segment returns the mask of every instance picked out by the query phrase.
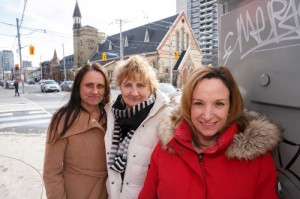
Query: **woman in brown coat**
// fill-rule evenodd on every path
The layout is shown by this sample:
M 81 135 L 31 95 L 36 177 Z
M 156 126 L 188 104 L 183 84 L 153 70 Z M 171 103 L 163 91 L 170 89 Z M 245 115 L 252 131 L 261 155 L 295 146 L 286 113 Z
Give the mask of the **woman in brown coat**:
M 61 108 L 54 114 L 48 129 L 44 163 L 44 168 L 43 175 L 47 198 L 50 199 L 103 199 L 107 198 L 107 193 L 105 185 L 107 173 L 104 140 L 104 136 L 106 128 L 106 114 L 104 107 L 110 100 L 110 92 L 109 81 L 106 73 L 103 68 L 98 64 L 85 64 L 79 71 L 75 78 L 69 102 Z

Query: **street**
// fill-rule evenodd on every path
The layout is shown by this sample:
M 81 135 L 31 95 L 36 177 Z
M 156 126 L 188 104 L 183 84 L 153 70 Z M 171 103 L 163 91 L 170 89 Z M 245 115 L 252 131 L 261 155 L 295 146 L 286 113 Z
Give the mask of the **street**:
M 58 92 L 42 93 L 39 84 L 31 85 L 25 84 L 24 89 L 25 93 L 22 92 L 22 85 L 20 85 L 20 97 L 14 97 L 14 89 L 5 89 L 0 86 L 0 173 L 0 198 L 46 199 L 42 176 L 45 143 L 46 139 L 46 132 L 51 118 L 54 112 L 61 106 L 69 100 L 70 92 Z M 111 89 L 112 99 L 115 99 L 119 91 Z
M 14 97 L 14 89 L 5 89 L 2 87 L 0 87 L 0 132 L 28 133 L 46 133 L 51 118 L 54 112 L 68 101 L 70 94 L 69 92 L 55 92 L 43 93 L 40 88 L 40 84 L 37 83 L 33 85 L 24 84 L 24 89 L 25 93 L 22 92 L 22 87 L 21 83 L 19 88 L 20 96 L 18 97 Z M 116 90 L 112 90 L 112 99 L 115 99 L 118 93 Z

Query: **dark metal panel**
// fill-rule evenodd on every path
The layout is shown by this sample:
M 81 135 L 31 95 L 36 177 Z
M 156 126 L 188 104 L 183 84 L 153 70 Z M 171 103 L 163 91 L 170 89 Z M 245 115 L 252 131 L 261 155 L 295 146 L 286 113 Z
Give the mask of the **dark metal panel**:
M 247 109 L 259 112 L 267 116 L 274 122 L 282 126 L 284 130 L 284 140 L 273 154 L 274 160 L 276 164 L 279 178 L 282 184 L 282 188 L 285 199 L 294 198 L 300 198 L 300 15 L 299 11 L 300 5 L 300 0 L 258 0 L 244 1 L 240 0 L 228 5 L 229 12 L 219 16 L 219 63 L 228 67 L 232 72 L 239 85 L 241 91 L 243 95 L 245 103 Z M 220 5 L 219 10 L 225 6 Z

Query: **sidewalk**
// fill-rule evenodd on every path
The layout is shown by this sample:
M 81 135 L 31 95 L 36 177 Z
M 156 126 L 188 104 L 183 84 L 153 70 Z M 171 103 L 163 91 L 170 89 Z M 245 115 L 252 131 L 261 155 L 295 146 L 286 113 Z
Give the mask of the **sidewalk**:
M 44 154 L 45 140 L 45 134 L 19 134 L 8 132 L 0 132 L 0 198 L 11 199 L 46 199 L 44 187 L 42 178 L 42 174 Z

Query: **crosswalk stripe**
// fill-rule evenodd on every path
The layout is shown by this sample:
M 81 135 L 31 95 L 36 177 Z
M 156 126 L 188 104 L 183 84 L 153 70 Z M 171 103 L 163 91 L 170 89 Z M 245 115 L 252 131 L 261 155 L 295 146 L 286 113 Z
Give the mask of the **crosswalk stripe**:
M 14 106 L 14 108 L 10 108 L 2 109 L 1 108 L 0 113 L 11 112 L 21 111 L 34 110 L 38 110 L 42 109 L 40 107 L 36 107 L 32 106 L 33 107 L 19 107 L 17 110 Z
M 6 116 L 10 116 L 14 114 L 10 113 L 3 113 L 5 114 L 0 114 L 0 117 Z
M 51 115 L 46 114 L 44 115 L 39 114 L 41 115 L 32 115 L 20 116 L 14 117 L 2 118 L 0 119 L 2 122 L 7 121 L 13 121 L 17 120 L 18 122 L 18 120 L 29 119 L 41 118 L 45 118 L 46 117 L 51 118 Z
M 50 118 L 48 119 L 40 120 L 28 121 L 20 122 L 10 123 L 4 124 L 0 124 L 0 129 L 5 128 L 13 127 L 22 126 L 35 124 L 39 124 L 48 123 L 50 122 Z

